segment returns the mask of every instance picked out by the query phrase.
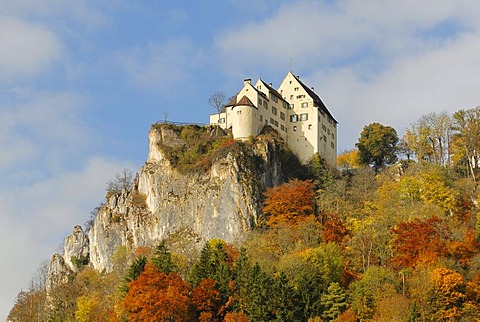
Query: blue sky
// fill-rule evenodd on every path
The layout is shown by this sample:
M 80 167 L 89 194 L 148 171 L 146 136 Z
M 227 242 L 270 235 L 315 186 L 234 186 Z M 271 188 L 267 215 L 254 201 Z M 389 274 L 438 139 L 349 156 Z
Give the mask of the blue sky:
M 262 78 L 277 87 L 290 68 L 309 86 L 313 86 L 339 123 L 338 139 L 340 151 L 353 147 L 363 126 L 375 121 L 394 126 L 400 135 L 423 114 L 474 107 L 480 104 L 479 78 L 480 72 L 480 2 L 439 0 L 434 3 L 427 1 L 247 1 L 243 0 L 205 1 L 170 1 L 0 0 L 0 244 L 1 268 L 0 317 L 7 314 L 18 291 L 25 288 L 40 263 L 51 256 L 76 224 L 83 224 L 89 216 L 89 212 L 104 199 L 106 181 L 126 167 L 136 172 L 147 157 L 147 134 L 151 124 L 165 117 L 172 121 L 205 123 L 214 111 L 207 102 L 211 93 L 222 89 L 230 96 L 240 89 L 244 78 Z

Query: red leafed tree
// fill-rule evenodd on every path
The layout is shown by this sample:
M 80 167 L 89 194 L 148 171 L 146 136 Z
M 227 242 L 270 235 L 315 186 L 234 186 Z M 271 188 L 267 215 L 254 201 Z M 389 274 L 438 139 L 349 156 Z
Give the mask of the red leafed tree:
M 447 247 L 449 255 L 461 264 L 467 266 L 471 258 L 478 253 L 479 247 L 479 243 L 477 239 L 475 231 L 471 229 L 466 231 L 465 238 L 463 241 L 452 241 L 448 243 Z
M 265 192 L 266 199 L 265 199 L 262 213 L 267 219 L 266 223 L 272 227 L 284 223 L 294 225 L 309 218 L 314 212 L 314 191 L 313 193 L 314 184 L 310 181 L 305 181 L 294 179 L 282 185 L 270 189 Z
M 434 216 L 424 220 L 415 219 L 414 221 L 398 223 L 396 227 L 392 228 L 394 235 L 393 247 L 395 255 L 392 259 L 392 263 L 396 266 L 403 267 L 412 267 L 419 263 L 434 263 L 439 257 L 444 255 L 446 251 L 446 242 L 449 240 L 448 235 L 448 229 L 440 218 Z
M 324 242 L 332 242 L 336 243 L 340 245 L 344 244 L 351 233 L 342 220 L 339 215 L 335 214 L 331 214 L 326 217 L 323 224 L 322 231 L 322 237 Z
M 182 280 L 180 276 L 174 273 L 166 274 L 159 272 L 153 264 L 149 263 L 145 266 L 144 272 L 135 280 L 129 284 L 129 290 L 123 301 L 123 306 L 129 317 L 129 320 L 136 321 L 188 321 L 192 319 L 191 300 L 189 296 L 190 287 L 188 283 Z
M 204 320 L 208 321 L 212 321 L 218 312 L 221 299 L 219 290 L 216 287 L 216 282 L 211 279 L 203 279 L 196 288 L 192 291 L 192 301 L 200 315 L 200 321 Z
M 246 315 L 242 312 L 230 312 L 225 315 L 225 317 L 224 322 L 247 322 L 249 321 Z

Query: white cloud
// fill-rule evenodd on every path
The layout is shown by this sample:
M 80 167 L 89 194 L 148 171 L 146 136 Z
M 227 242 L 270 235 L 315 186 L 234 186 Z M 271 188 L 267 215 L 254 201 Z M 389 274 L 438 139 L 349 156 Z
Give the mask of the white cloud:
M 44 26 L 4 16 L 0 16 L 0 54 L 0 82 L 15 80 L 32 77 L 49 68 L 54 61 L 58 59 L 61 51 L 61 45 L 54 33 Z

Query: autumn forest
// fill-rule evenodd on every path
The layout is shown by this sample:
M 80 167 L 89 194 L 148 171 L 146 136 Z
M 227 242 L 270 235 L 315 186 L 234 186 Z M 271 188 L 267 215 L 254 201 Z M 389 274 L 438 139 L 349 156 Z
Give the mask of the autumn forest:
M 190 261 L 170 249 L 166 241 L 159 241 L 158 245 L 136 249 L 133 254 L 120 247 L 113 258 L 115 270 L 110 273 L 96 271 L 86 265 L 66 283 L 50 291 L 48 300 L 41 272 L 33 278 L 30 290 L 20 292 L 9 317 L 11 321 L 320 321 L 480 321 L 480 221 L 478 184 L 480 143 L 480 107 L 458 111 L 452 115 L 445 112 L 425 115 L 411 125 L 401 138 L 391 126 L 374 123 L 365 126 L 354 149 L 339 154 L 336 167 L 329 166 L 317 155 L 299 171 L 289 171 L 284 184 L 268 189 L 263 195 L 262 216 L 242 243 L 232 244 L 216 239 L 205 242 L 199 251 L 193 253 Z

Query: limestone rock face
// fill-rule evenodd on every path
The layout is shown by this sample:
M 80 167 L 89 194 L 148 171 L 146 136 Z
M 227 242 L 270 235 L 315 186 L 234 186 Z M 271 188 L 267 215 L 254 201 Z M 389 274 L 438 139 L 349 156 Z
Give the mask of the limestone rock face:
M 208 170 L 188 171 L 180 171 L 172 165 L 164 149 L 169 148 L 185 147 L 185 143 L 177 132 L 166 126 L 153 126 L 149 134 L 149 153 L 145 165 L 140 169 L 131 190 L 107 194 L 106 202 L 100 209 L 87 236 L 79 226 L 75 227 L 71 236 L 66 239 L 63 257 L 52 259 L 52 273 L 59 271 L 62 264 L 70 270 L 75 271 L 76 267 L 72 260 L 73 255 L 76 259 L 89 257 L 89 265 L 99 271 L 111 271 L 115 264 L 115 254 L 120 246 L 125 246 L 130 252 L 141 246 L 155 246 L 161 239 L 176 240 L 192 240 L 199 249 L 206 240 L 217 238 L 233 243 L 241 241 L 258 220 L 261 209 L 262 192 L 267 188 L 282 183 L 281 166 L 275 141 L 258 139 L 250 145 L 241 145 L 212 160 Z
M 47 279 L 46 289 L 48 293 L 55 285 L 63 284 L 68 282 L 68 277 L 72 272 L 69 268 L 65 263 L 63 256 L 58 254 L 54 254 L 50 261 Z
M 65 263 L 72 271 L 77 272 L 81 263 L 88 263 L 89 251 L 89 243 L 88 236 L 84 232 L 80 225 L 75 226 L 71 235 L 67 237 L 64 243 L 64 256 L 63 256 Z

